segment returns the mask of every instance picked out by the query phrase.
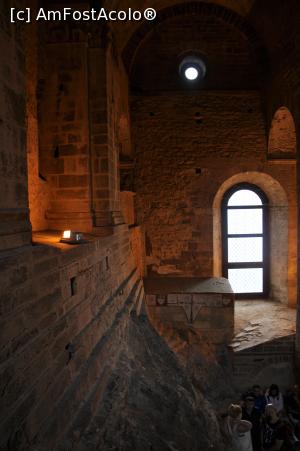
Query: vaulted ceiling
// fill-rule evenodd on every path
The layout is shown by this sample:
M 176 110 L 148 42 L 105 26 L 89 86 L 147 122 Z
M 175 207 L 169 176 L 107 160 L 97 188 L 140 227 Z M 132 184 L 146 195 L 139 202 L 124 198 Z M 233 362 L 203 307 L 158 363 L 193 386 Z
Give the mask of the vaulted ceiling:
M 230 14 L 236 15 L 237 19 L 237 28 L 241 29 L 240 24 L 244 24 L 245 37 L 249 38 L 249 34 L 255 37 L 259 47 L 265 50 L 265 55 L 267 55 L 265 62 L 268 67 L 269 63 L 272 70 L 278 70 L 285 59 L 297 57 L 300 40 L 300 26 L 299 22 L 300 10 L 300 0 L 192 0 L 148 0 L 142 2 L 139 0 L 102 0 L 101 5 L 109 9 L 125 9 L 129 8 L 141 10 L 150 7 L 155 8 L 159 16 L 165 15 L 165 11 L 170 10 L 170 8 L 178 8 L 178 5 L 183 5 L 193 3 L 197 4 L 216 5 L 216 10 L 222 8 Z M 139 37 L 141 43 L 147 34 L 144 30 L 152 31 L 159 23 L 159 19 L 152 22 L 114 22 L 112 25 L 114 29 L 115 42 L 117 46 L 121 51 L 128 48 L 128 44 L 132 47 L 132 39 L 136 41 L 136 49 L 138 46 L 137 37 Z M 231 26 L 235 26 L 234 22 Z
M 130 7 L 132 8 L 141 9 L 141 5 L 144 8 L 151 7 L 155 8 L 160 9 L 180 3 L 186 3 L 190 0 L 184 0 L 180 1 L 176 0 L 144 0 L 142 4 L 140 0 L 106 0 L 103 2 L 105 7 L 112 9 L 122 9 Z M 232 10 L 239 14 L 244 16 L 248 14 L 256 0 L 213 0 L 215 1 L 207 0 L 199 0 L 208 3 L 215 3 Z
M 149 7 L 154 8 L 158 12 L 166 8 L 172 7 L 174 5 L 190 3 L 190 0 L 144 0 L 141 5 L 141 0 L 103 0 L 102 5 L 109 9 L 116 9 L 118 10 L 131 8 L 139 10 L 148 8 Z M 250 12 L 255 0 L 196 0 L 196 2 L 203 3 L 217 4 L 218 5 L 226 8 L 236 13 L 241 16 L 247 16 Z M 120 48 L 124 47 L 133 33 L 139 28 L 140 23 L 136 22 L 130 22 L 124 23 L 120 24 L 114 24 L 114 28 L 116 29 L 116 39 Z

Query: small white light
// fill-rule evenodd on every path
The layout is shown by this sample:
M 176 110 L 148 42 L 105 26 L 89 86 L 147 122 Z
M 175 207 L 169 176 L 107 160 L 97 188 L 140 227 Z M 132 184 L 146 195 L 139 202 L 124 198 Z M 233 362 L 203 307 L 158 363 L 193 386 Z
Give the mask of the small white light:
M 83 234 L 82 232 L 78 232 L 70 230 L 65 230 L 64 232 L 63 230 L 62 236 L 60 240 L 61 243 L 70 244 L 82 244 L 87 242 L 88 241 L 84 239 Z
M 192 81 L 197 79 L 199 75 L 199 71 L 194 67 L 191 66 L 191 67 L 186 68 L 184 74 L 187 79 Z
M 71 231 L 69 230 L 65 231 L 63 233 L 63 238 L 66 239 L 70 239 L 71 237 Z

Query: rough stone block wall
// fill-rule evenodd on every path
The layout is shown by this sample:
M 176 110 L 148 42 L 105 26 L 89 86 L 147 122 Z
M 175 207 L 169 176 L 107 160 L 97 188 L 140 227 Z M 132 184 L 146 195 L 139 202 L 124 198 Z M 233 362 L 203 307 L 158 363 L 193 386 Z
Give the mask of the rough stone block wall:
M 273 64 L 273 69 L 272 78 L 266 87 L 266 93 L 267 119 L 268 131 L 271 127 L 273 118 L 277 110 L 283 107 L 288 108 L 295 122 L 297 142 L 296 154 L 297 160 L 297 174 L 299 174 L 299 126 L 300 122 L 299 109 L 300 90 L 299 79 L 300 68 L 299 59 L 300 33 L 298 24 L 300 7 L 299 2 L 289 2 L 283 4 L 276 0 L 272 6 L 274 13 L 274 20 L 270 20 L 266 15 L 267 4 L 261 4 L 260 14 L 257 14 L 258 5 L 254 5 L 253 16 L 257 28 L 268 44 L 270 56 Z M 298 324 L 296 338 L 296 360 L 298 371 L 300 371 L 300 334 L 299 329 L 300 319 L 299 296 L 297 292 L 300 282 L 298 269 L 296 281 L 289 273 L 289 278 L 293 280 L 290 290 L 290 295 L 298 305 Z M 291 270 L 292 273 L 296 272 L 299 267 L 299 243 L 297 227 L 297 212 L 293 217 L 293 229 L 291 230 L 292 240 L 290 247 L 293 257 L 293 266 Z M 295 212 L 299 211 L 299 202 L 295 203 Z M 299 175 L 297 175 L 297 192 L 299 192 Z M 286 20 L 281 19 L 286 16 Z
M 130 136 L 129 129 L 124 133 L 124 120 L 128 125 L 128 80 L 121 61 L 105 32 L 100 26 L 92 33 L 84 26 L 77 30 L 70 23 L 57 27 L 51 23 L 47 29 L 47 35 L 45 47 L 47 63 L 39 101 L 41 122 L 40 131 L 40 172 L 51 186 L 50 205 L 46 215 L 50 228 L 62 229 L 73 228 L 89 232 L 94 226 L 101 227 L 124 223 L 120 211 L 120 196 L 119 155 L 120 149 L 130 153 Z
M 25 86 L 25 60 L 23 44 L 23 27 L 16 27 L 9 23 L 6 2 L 1 2 L 0 9 L 0 18 L 1 22 L 0 33 L 1 72 L 0 77 L 0 172 L 1 185 L 0 208 L 0 249 L 12 248 L 30 242 L 30 226 L 29 222 L 26 152 L 25 111 L 26 107 Z
M 112 212 L 116 212 L 120 211 L 120 185 L 119 162 L 120 131 L 119 131 L 122 109 L 124 113 L 124 98 L 128 98 L 127 75 L 123 73 L 120 65 L 121 61 L 119 60 L 112 45 L 108 52 L 107 63 L 107 80 L 108 90 L 107 94 L 108 110 L 108 142 L 109 146 L 108 161 L 108 172 L 111 201 L 110 208 Z
M 87 66 L 86 42 L 80 42 L 52 43 L 47 46 L 47 70 L 43 88 L 40 98 L 40 170 L 41 174 L 51 186 L 51 196 L 50 207 L 46 214 L 50 228 L 64 229 L 69 228 L 71 223 L 75 229 L 84 230 L 91 229 L 89 149 Z
M 276 117 L 276 112 L 281 111 L 281 108 L 286 108 L 291 115 L 296 127 L 296 150 L 286 155 L 288 157 L 299 155 L 299 113 L 298 108 L 300 92 L 299 85 L 299 75 L 300 71 L 299 58 L 300 33 L 298 24 L 300 8 L 299 2 L 295 1 L 283 3 L 277 0 L 272 3 L 272 19 L 270 14 L 266 14 L 268 7 L 267 3 L 254 4 L 251 13 L 251 19 L 253 24 L 263 39 L 268 49 L 268 56 L 272 67 L 272 71 L 265 86 L 265 96 L 267 132 L 269 134 L 272 130 L 273 121 Z M 297 273 L 297 264 L 299 267 L 299 255 L 297 248 L 299 241 L 297 235 L 297 200 L 295 196 L 289 216 L 289 250 L 291 263 L 289 266 L 289 296 L 295 306 L 297 302 L 297 277 L 293 276 Z M 293 140 L 294 136 L 290 132 L 289 139 Z M 271 145 L 269 152 L 273 150 Z M 285 156 L 281 153 L 281 158 Z M 299 159 L 297 156 L 298 164 L 299 166 Z M 288 143 L 287 148 L 291 145 Z
M 247 349 L 233 353 L 233 374 L 235 387 L 241 390 L 245 390 L 249 388 L 254 384 L 259 384 L 266 389 L 271 383 L 275 383 L 279 385 L 282 391 L 291 386 L 294 382 L 294 364 L 295 342 L 295 335 L 290 335 Z
M 136 221 L 135 219 L 134 200 L 134 193 L 129 191 L 123 191 L 120 193 L 121 211 L 124 219 L 126 223 L 130 225 L 134 225 Z
M 134 256 L 135 256 L 135 264 L 138 269 L 140 275 L 142 278 L 145 274 L 145 240 L 144 231 L 143 227 L 136 225 L 135 217 L 134 202 L 134 193 L 130 192 L 120 192 L 121 212 L 126 224 L 128 225 L 130 232 L 130 246 Z
M 93 69 L 89 71 L 89 110 L 90 132 L 90 142 L 92 158 L 92 205 L 95 212 L 95 225 L 109 224 L 111 222 L 110 213 L 110 198 L 111 198 L 109 186 L 109 158 L 108 135 L 108 120 L 107 83 L 106 52 L 104 48 L 95 47 L 88 50 L 89 67 Z
M 296 127 L 296 136 L 299 137 L 299 124 L 298 101 L 300 95 L 300 91 L 298 85 L 298 77 L 296 74 L 299 67 L 295 66 L 292 70 L 294 60 L 295 62 L 298 54 L 298 49 L 296 46 L 293 50 L 289 58 L 287 67 L 280 67 L 276 75 L 268 86 L 266 94 L 267 100 L 267 129 L 271 134 L 272 130 L 272 125 L 278 111 L 282 107 L 287 108 L 295 123 Z M 298 236 L 297 211 L 298 206 L 297 196 L 289 197 L 289 202 L 291 207 L 289 213 L 289 247 L 290 261 L 288 279 L 289 277 L 289 296 L 294 306 L 297 302 L 297 285 L 299 282 L 295 276 L 299 262 L 299 257 L 297 248 Z M 297 139 L 295 152 L 298 153 L 299 145 L 299 139 Z M 295 172 L 299 170 L 295 163 Z M 290 187 L 286 189 L 288 196 Z M 279 160 L 274 164 L 281 164 Z M 289 172 L 292 173 L 292 167 Z
M 38 442 L 43 450 L 57 449 L 59 442 L 79 416 L 85 416 L 84 422 L 92 420 L 93 414 L 83 415 L 91 400 L 101 399 L 103 386 L 118 355 L 131 312 L 143 295 L 139 272 L 135 263 L 136 257 L 131 249 L 128 230 L 124 225 L 115 236 L 72 248 L 67 245 L 50 246 L 39 244 L 10 252 L 2 252 L 0 259 L 1 273 L 0 308 L 0 378 L 1 390 L 0 450 L 33 449 Z
M 144 232 L 142 227 L 136 226 L 138 227 L 134 227 L 130 228 L 130 247 L 135 257 L 135 264 L 138 269 L 138 272 L 141 277 L 145 275 L 145 247 Z
M 89 47 L 89 97 L 92 169 L 93 178 L 92 185 L 92 203 L 95 213 L 96 225 L 118 224 L 124 222 L 120 212 L 120 185 L 119 154 L 122 149 L 127 149 L 130 144 L 128 136 L 121 128 L 124 117 L 128 121 L 128 80 L 121 61 L 117 55 L 114 46 L 105 44 L 101 47 Z
M 225 181 L 236 174 L 249 171 L 256 171 L 269 174 L 280 183 L 287 194 L 291 206 L 290 213 L 291 236 L 294 236 L 296 187 L 294 166 L 282 164 L 271 164 L 267 159 L 267 141 L 260 94 L 254 91 L 233 92 L 217 91 L 200 91 L 196 94 L 189 92 L 165 95 L 149 96 L 137 96 L 132 98 L 133 135 L 136 154 L 135 181 L 137 221 L 145 226 L 146 254 L 146 265 L 149 273 L 189 275 L 207 277 L 213 275 L 213 201 L 218 190 Z
M 36 22 L 27 25 L 25 29 L 26 47 L 26 105 L 27 127 L 27 155 L 28 177 L 28 189 L 30 216 L 30 220 L 33 231 L 49 229 L 46 213 L 49 208 L 50 198 L 50 185 L 40 172 L 41 161 L 40 160 L 40 141 L 39 128 L 38 105 L 38 92 L 39 80 L 41 79 L 44 69 L 42 62 L 41 54 L 43 54 L 44 50 L 39 40 L 41 33 L 39 33 L 39 28 Z

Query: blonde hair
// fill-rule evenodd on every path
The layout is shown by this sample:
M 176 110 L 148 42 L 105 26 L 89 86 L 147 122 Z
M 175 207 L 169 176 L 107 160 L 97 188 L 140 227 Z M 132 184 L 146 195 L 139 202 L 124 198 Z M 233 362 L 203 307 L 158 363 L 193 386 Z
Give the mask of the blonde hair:
M 241 407 L 240 405 L 232 404 L 231 404 L 228 409 L 228 415 L 233 418 L 235 419 L 239 417 L 241 415 L 242 411 Z

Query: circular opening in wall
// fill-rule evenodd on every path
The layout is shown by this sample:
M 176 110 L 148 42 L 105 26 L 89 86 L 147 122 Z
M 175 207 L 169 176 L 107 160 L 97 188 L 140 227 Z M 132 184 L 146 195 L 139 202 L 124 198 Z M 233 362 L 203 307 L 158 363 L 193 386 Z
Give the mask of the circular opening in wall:
M 199 76 L 199 72 L 196 67 L 191 66 L 185 69 L 185 71 L 184 76 L 185 74 L 185 78 L 192 81 L 197 79 Z
M 179 72 L 181 76 L 181 77 L 190 82 L 202 80 L 205 76 L 206 72 L 206 66 L 204 62 L 200 57 L 194 55 L 191 55 L 184 57 L 179 66 Z

